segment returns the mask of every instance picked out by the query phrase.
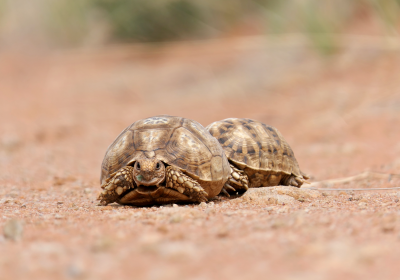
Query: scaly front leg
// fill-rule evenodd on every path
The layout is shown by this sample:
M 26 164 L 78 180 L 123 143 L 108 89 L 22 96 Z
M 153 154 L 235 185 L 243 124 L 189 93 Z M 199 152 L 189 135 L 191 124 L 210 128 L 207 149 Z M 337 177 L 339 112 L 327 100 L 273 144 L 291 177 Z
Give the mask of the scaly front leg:
M 135 184 L 133 178 L 133 167 L 129 166 L 125 166 L 127 167 L 122 168 L 116 172 L 111 175 L 101 187 L 104 191 L 99 195 L 98 200 L 100 200 L 100 205 L 104 206 L 110 203 L 114 202 L 118 202 L 119 200 L 127 190 L 135 188 Z
M 168 166 L 166 169 L 166 181 L 167 179 L 166 186 L 169 188 L 174 189 L 183 194 L 187 196 L 196 202 L 207 202 L 207 195 L 208 195 L 198 182 L 186 175 L 181 171 L 179 169 Z
M 237 168 L 231 164 L 230 165 L 231 169 L 231 173 L 229 178 L 227 182 L 224 185 L 221 191 L 222 194 L 223 192 L 226 196 L 230 197 L 229 192 L 245 191 L 248 190 L 249 179 L 248 178 L 244 171 Z

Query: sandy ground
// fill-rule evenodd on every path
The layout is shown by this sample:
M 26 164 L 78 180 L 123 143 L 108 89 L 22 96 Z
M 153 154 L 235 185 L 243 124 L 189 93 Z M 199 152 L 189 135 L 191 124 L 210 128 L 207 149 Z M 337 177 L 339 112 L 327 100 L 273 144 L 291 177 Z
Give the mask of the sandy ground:
M 400 255 L 400 189 L 373 191 L 349 191 L 353 188 L 387 188 L 400 187 L 400 179 L 396 176 L 372 176 L 344 183 L 312 184 L 313 187 L 347 189 L 342 191 L 296 189 L 277 187 L 266 190 L 253 190 L 241 197 L 219 198 L 202 205 L 169 205 L 162 207 L 137 208 L 114 205 L 98 207 L 96 199 L 99 193 L 100 164 L 108 146 L 123 129 L 136 120 L 159 114 L 171 114 L 195 119 L 205 126 L 213 121 L 229 117 L 246 117 L 256 119 L 278 128 L 290 144 L 303 171 L 311 175 L 310 182 L 353 176 L 366 171 L 380 172 L 384 174 L 400 174 L 400 59 L 399 52 L 362 43 L 344 48 L 337 54 L 329 58 L 320 57 L 307 47 L 285 42 L 273 42 L 253 38 L 155 47 L 137 46 L 115 47 L 94 51 L 75 51 L 25 56 L 9 53 L 0 55 L 0 226 L 4 233 L 0 238 L 0 279 L 181 279 L 375 279 L 398 279 Z

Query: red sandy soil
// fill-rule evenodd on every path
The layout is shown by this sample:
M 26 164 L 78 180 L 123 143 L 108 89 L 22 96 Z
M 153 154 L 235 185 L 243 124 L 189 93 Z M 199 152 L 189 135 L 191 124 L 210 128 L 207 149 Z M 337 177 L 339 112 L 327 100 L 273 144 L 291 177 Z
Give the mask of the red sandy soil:
M 160 114 L 170 114 L 195 119 L 205 126 L 213 121 L 229 117 L 244 117 L 256 119 L 278 128 L 290 144 L 303 171 L 311 175 L 311 182 L 357 175 L 365 171 L 400 174 L 400 61 L 399 50 L 364 44 L 344 47 L 330 57 L 321 57 L 307 47 L 301 45 L 253 38 L 163 46 L 115 47 L 92 51 L 74 51 L 37 55 L 1 54 L 0 62 L 0 230 L 8 230 L 9 221 L 15 218 L 24 231 L 18 242 L 0 234 L 0 279 L 302 279 L 398 279 L 400 258 L 400 189 L 385 191 L 321 191 L 312 196 L 301 192 L 288 202 L 277 200 L 258 200 L 254 203 L 243 198 L 219 198 L 206 205 L 198 205 L 139 208 L 114 205 L 99 207 L 96 200 L 99 193 L 100 165 L 107 147 L 126 126 L 139 119 Z M 400 187 L 400 180 L 393 176 L 386 179 L 369 178 L 344 184 L 327 184 L 332 189 Z

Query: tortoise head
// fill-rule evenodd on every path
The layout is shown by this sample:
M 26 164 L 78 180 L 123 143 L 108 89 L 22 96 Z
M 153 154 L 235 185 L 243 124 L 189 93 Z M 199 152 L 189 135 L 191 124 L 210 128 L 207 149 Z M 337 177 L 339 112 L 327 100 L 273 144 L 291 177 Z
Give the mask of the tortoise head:
M 165 180 L 165 166 L 162 161 L 155 158 L 138 158 L 134 165 L 133 177 L 137 186 L 143 185 L 144 186 L 157 186 Z

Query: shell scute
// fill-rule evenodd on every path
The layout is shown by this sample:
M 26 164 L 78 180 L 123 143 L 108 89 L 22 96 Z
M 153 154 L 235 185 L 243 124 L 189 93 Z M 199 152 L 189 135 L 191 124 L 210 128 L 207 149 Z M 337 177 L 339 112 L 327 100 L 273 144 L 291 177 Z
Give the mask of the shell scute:
M 135 139 L 135 146 L 137 150 L 142 151 L 153 151 L 159 149 L 164 149 L 167 144 L 172 132 L 172 129 L 158 128 L 160 129 L 156 129 L 136 130 L 134 131 Z
M 166 149 L 167 152 L 184 161 L 186 165 L 194 164 L 198 165 L 211 160 L 212 155 L 206 145 L 190 131 L 183 127 L 179 127 L 181 128 L 176 129 L 171 136 Z
M 183 122 L 183 118 L 167 116 L 168 115 L 159 115 L 161 116 L 156 116 L 140 120 L 131 125 L 131 129 L 133 130 L 150 129 L 161 129 L 163 128 L 168 129 L 172 129 L 181 126 Z
M 185 128 L 204 144 L 213 156 L 221 154 L 221 150 L 219 145 L 214 137 L 207 137 L 209 136 L 203 133 L 202 132 L 202 125 L 195 121 L 185 120 L 182 126 Z

